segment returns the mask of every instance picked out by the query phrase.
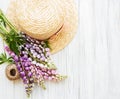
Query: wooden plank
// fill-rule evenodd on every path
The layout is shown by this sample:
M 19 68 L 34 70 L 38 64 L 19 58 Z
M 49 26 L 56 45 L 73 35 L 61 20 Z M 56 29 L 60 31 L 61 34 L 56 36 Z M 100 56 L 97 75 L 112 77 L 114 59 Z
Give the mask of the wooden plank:
M 120 16 L 119 18 L 120 6 L 120 1 L 116 0 L 80 0 L 80 47 L 81 51 L 80 52 L 80 61 L 81 59 L 80 66 L 80 99 L 119 99 L 120 95 L 119 96 L 120 88 L 119 84 L 120 80 L 118 76 L 120 74 L 119 70 L 120 70 L 119 66 L 120 64 L 120 55 L 119 48 L 120 50 L 119 40 L 120 36 L 119 34 L 120 30 L 119 25 Z
M 120 76 L 119 78 L 120 72 L 120 43 L 119 45 L 120 39 L 120 1 L 118 0 L 76 0 L 77 8 L 78 6 L 79 16 L 79 27 L 78 32 L 74 39 L 70 44 L 70 45 L 60 52 L 52 56 L 52 57 L 56 64 L 60 73 L 68 75 L 68 79 L 57 84 L 55 83 L 50 82 L 46 82 L 46 84 L 47 90 L 45 91 L 40 88 L 36 86 L 33 93 L 31 98 L 34 99 L 39 99 L 37 98 L 46 99 L 100 99 L 119 99 L 120 97 Z M 24 91 L 24 87 L 22 83 L 22 81 L 10 82 L 6 77 L 4 72 L 6 65 L 7 64 L 5 64 L 0 67 L 0 98 L 7 99 L 26 99 L 26 95 Z M 0 8 L 4 9 L 5 12 L 6 8 L 6 7 L 8 3 L 8 0 L 4 0 L 2 4 L 0 2 Z M 0 38 L 0 52 L 3 52 L 3 43 Z
M 0 96 L 1 94 L 0 98 L 4 98 L 5 99 L 6 98 L 11 99 L 9 98 L 14 99 L 14 86 L 13 82 L 9 81 L 6 76 L 5 73 L 5 69 L 8 64 L 4 64 L 0 66 Z M 6 7 L 8 4 L 8 0 L 4 0 L 4 2 L 3 0 L 1 4 L 0 2 L 0 8 L 5 12 L 7 8 Z M 4 52 L 4 44 L 1 38 L 0 39 L 0 53 Z

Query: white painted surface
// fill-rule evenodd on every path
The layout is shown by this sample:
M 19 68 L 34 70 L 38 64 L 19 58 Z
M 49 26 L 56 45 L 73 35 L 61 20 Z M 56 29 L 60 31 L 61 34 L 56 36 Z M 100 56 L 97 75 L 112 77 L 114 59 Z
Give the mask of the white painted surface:
M 119 78 L 120 72 L 120 0 L 76 0 L 77 5 L 79 9 L 79 19 L 80 19 L 78 32 L 76 36 L 69 46 L 57 54 L 52 56 L 55 62 L 58 67 L 59 72 L 68 75 L 68 79 L 58 84 L 48 82 L 46 83 L 47 89 L 46 91 L 45 91 L 38 87 L 35 87 L 31 99 L 120 99 L 120 76 Z M 23 85 L 21 81 L 13 82 L 9 81 L 5 76 L 4 70 L 5 70 L 6 65 L 2 65 L 0 68 L 0 99 L 26 99 L 26 94 L 25 94 Z M 0 8 L 2 8 L 5 12 L 8 1 L 9 0 L 0 0 Z M 3 45 L 1 39 L 0 40 L 0 52 L 4 51 L 3 50 Z

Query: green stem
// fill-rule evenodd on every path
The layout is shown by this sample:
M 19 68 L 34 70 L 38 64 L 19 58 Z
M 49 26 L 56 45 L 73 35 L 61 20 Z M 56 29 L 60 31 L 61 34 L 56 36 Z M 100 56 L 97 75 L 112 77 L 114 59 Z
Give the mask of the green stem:
M 18 32 L 12 24 L 11 24 L 3 13 L 1 9 L 0 10 L 0 15 L 3 20 L 7 23 L 9 27 L 15 31 L 17 34 Z
M 0 30 L 4 32 L 6 34 L 10 33 L 0 25 Z

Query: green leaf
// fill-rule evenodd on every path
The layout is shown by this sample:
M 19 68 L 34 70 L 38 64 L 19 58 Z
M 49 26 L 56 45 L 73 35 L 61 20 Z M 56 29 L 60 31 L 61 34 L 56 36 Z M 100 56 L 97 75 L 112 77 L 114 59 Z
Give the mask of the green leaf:
M 0 62 L 0 65 L 4 63 L 5 62 Z
M 19 46 L 15 43 L 17 42 L 13 41 L 9 44 L 10 49 L 16 53 L 18 56 L 19 52 Z
M 24 44 L 25 42 L 25 41 L 22 36 L 15 28 L 8 20 L 1 10 L 0 11 L 0 35 L 10 48 L 13 52 L 16 52 L 14 53 L 18 55 L 20 53 L 19 48 L 19 46 Z
M 51 49 L 50 45 L 48 40 L 43 41 L 45 42 L 44 48 L 45 47 L 46 48 L 50 48 Z
M 2 53 L 1 55 L 0 53 L 0 64 L 7 63 L 5 62 L 9 63 L 13 63 L 13 59 L 11 57 L 7 57 L 6 53 Z

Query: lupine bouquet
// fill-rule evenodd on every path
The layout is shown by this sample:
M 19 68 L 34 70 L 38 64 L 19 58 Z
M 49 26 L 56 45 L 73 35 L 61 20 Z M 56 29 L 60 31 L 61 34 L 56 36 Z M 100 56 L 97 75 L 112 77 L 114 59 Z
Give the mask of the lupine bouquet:
M 0 9 L 0 34 L 4 41 L 6 42 L 5 51 L 8 53 L 9 57 L 4 57 L 2 56 L 6 56 L 6 53 L 2 53 L 0 57 L 0 64 L 7 62 L 11 64 L 11 63 L 16 65 L 16 67 L 24 84 L 25 84 L 25 89 L 28 96 L 30 96 L 35 83 L 36 83 L 42 87 L 43 89 L 47 89 L 46 88 L 44 84 L 44 83 L 46 80 L 55 81 L 59 81 L 66 78 L 66 76 L 62 76 L 57 73 L 56 71 L 56 67 L 54 63 L 52 61 L 50 57 L 50 48 L 49 43 L 47 40 L 43 41 L 38 40 L 34 39 L 22 32 L 20 32 L 16 29 L 15 28 L 8 20 L 2 12 Z

